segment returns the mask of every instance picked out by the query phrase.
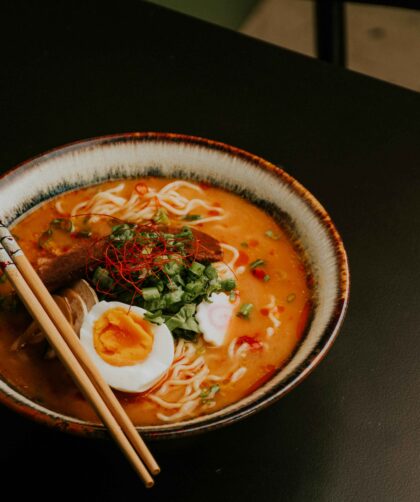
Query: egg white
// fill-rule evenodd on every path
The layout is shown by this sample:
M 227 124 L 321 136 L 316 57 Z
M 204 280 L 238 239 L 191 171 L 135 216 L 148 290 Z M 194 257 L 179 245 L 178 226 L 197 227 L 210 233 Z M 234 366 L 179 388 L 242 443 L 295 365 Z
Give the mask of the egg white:
M 210 302 L 204 301 L 199 304 L 197 308 L 196 318 L 205 341 L 214 346 L 219 347 L 224 344 L 230 321 L 232 317 L 235 304 L 230 302 L 229 297 L 224 293 L 214 293 L 209 297 Z
M 80 340 L 92 360 L 107 383 L 112 387 L 120 391 L 136 393 L 145 391 L 154 385 L 170 367 L 174 358 L 174 341 L 171 333 L 165 324 L 160 325 L 150 324 L 154 339 L 152 349 L 146 359 L 136 364 L 124 366 L 115 366 L 108 363 L 99 355 L 94 346 L 93 329 L 95 321 L 106 311 L 119 307 L 129 310 L 130 305 L 115 301 L 111 302 L 101 301 L 94 306 L 86 315 L 80 330 Z M 146 310 L 136 306 L 131 306 L 131 311 L 143 318 Z

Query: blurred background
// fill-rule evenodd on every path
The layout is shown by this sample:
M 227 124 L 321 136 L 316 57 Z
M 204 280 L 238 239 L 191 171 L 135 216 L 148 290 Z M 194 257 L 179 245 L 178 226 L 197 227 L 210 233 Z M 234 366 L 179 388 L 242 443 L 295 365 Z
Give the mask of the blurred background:
M 151 0 L 152 2 L 249 35 L 312 57 L 317 57 L 348 68 L 419 92 L 420 88 L 420 0 L 395 0 L 346 2 L 341 0 Z

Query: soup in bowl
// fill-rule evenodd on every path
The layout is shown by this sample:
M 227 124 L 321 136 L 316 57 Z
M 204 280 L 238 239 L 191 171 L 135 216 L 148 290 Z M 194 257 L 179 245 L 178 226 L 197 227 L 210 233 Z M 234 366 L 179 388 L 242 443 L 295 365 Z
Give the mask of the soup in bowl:
M 287 173 L 267 161 L 236 148 L 205 139 L 172 134 L 136 133 L 92 139 L 62 147 L 21 165 L 4 176 L 0 183 L 1 215 L 80 338 L 81 343 L 119 399 L 135 425 L 148 437 L 171 437 L 208 430 L 238 420 L 278 399 L 304 378 L 324 356 L 333 341 L 344 316 L 349 290 L 347 259 L 342 242 L 328 214 L 315 198 Z M 101 435 L 105 430 L 28 314 L 5 279 L 0 277 L 0 398 L 8 405 L 40 421 L 77 433 Z

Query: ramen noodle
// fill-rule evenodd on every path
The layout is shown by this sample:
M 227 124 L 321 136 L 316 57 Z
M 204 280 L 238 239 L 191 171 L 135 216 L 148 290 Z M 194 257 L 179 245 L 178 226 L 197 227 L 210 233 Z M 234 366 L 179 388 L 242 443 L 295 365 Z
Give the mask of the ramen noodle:
M 214 186 L 187 181 L 148 177 L 144 179 L 113 181 L 64 193 L 42 204 L 20 219 L 12 228 L 12 232 L 79 335 L 84 346 L 136 425 L 152 425 L 177 422 L 216 411 L 243 398 L 268 381 L 293 355 L 306 331 L 311 313 L 311 277 L 297 244 L 276 218 L 239 195 Z M 0 373 L 9 383 L 31 399 L 55 411 L 89 421 L 98 421 L 94 411 L 81 395 L 39 330 L 19 303 L 4 277 L 0 277 Z

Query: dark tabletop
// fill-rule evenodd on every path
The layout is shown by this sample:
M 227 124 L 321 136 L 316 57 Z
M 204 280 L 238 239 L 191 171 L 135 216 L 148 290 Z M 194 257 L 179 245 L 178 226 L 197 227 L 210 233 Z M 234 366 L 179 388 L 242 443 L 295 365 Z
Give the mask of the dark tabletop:
M 63 494 L 78 500 L 166 500 L 183 502 L 204 500 L 279 501 L 418 501 L 420 490 L 420 403 L 419 399 L 420 297 L 420 95 L 344 70 L 142 2 L 115 2 L 111 9 L 106 2 L 60 3 L 14 1 L 2 6 L 0 37 L 0 160 L 1 170 L 63 143 L 104 134 L 133 131 L 162 131 L 186 133 L 216 139 L 248 150 L 282 166 L 308 188 L 329 211 L 343 237 L 349 256 L 352 282 L 350 306 L 342 330 L 329 355 L 307 380 L 273 406 L 235 425 L 191 439 L 152 443 L 152 449 L 163 469 L 155 487 L 147 493 L 113 443 L 73 437 L 38 425 L 2 407 L 0 411 L 0 470 L 4 486 L 14 486 L 19 499 L 31 494 L 57 500 L 56 483 Z

